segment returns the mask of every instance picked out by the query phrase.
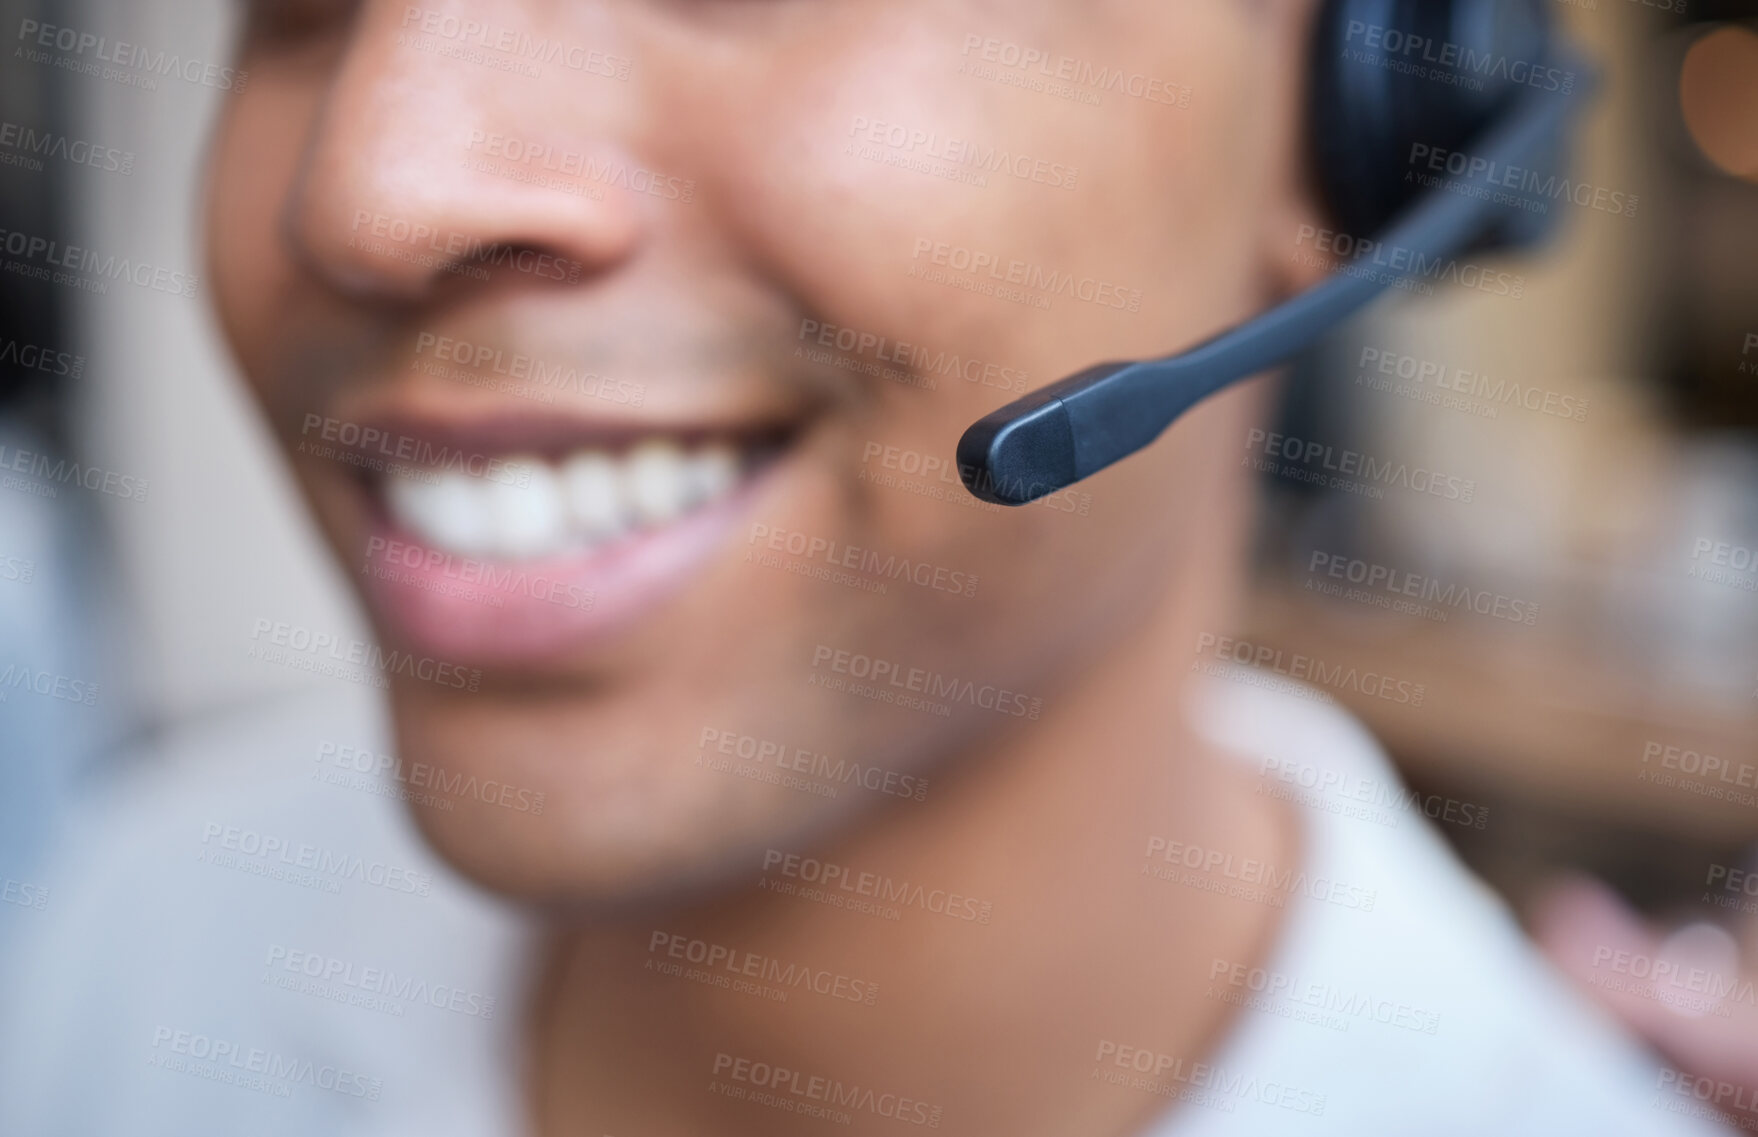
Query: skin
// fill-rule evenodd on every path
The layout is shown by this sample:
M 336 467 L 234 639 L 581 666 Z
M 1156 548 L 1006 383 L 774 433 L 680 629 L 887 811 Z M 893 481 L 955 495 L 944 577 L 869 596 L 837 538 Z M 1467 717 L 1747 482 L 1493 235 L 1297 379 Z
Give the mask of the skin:
M 1648 1042 L 1681 1071 L 1678 1081 L 1668 1082 L 1665 1092 L 1712 1103 L 1741 1128 L 1749 1126 L 1752 1102 L 1758 1099 L 1758 1009 L 1753 993 L 1758 987 L 1758 917 L 1737 910 L 1720 921 L 1700 920 L 1672 927 L 1645 920 L 1604 883 L 1587 877 L 1568 877 L 1553 882 L 1536 899 L 1529 918 L 1533 937 L 1585 998 L 1600 1004 L 1632 1033 Z M 1649 973 L 1650 961 L 1663 961 L 1675 969 L 1658 981 Z M 1738 890 L 1723 889 L 1738 898 Z
M 872 442 L 948 457 L 964 427 L 1017 394 L 941 374 L 931 389 L 815 362 L 797 351 L 805 319 L 857 329 L 1027 372 L 1034 387 L 1103 359 L 1158 355 L 1229 326 L 1311 279 L 1295 258 L 1297 226 L 1315 220 L 1297 157 L 1306 3 L 917 0 L 434 0 L 433 9 L 626 58 L 626 81 L 546 65 L 532 78 L 400 43 L 404 3 L 262 2 L 239 53 L 250 84 L 230 97 L 214 137 L 206 218 L 221 325 L 345 573 L 357 581 L 367 530 L 354 470 L 299 451 L 303 415 L 359 420 L 390 409 L 467 423 L 542 404 L 410 369 L 417 333 L 455 335 L 637 381 L 646 391 L 639 412 L 566 396 L 546 410 L 561 419 L 633 414 L 640 424 L 787 425 L 796 435 L 740 530 L 682 592 L 615 634 L 541 664 L 484 661 L 474 695 L 393 675 L 390 704 L 402 757 L 546 794 L 541 815 L 460 799 L 450 811 L 413 808 L 425 836 L 461 873 L 550 917 L 530 1015 L 529 1124 L 534 1133 L 807 1133 L 827 1124 L 707 1092 L 717 1054 L 741 1056 L 907 1095 L 943 1108 L 942 1130 L 971 1133 L 1124 1133 L 1168 1107 L 1168 1100 L 1094 1080 L 1094 1052 L 1104 1039 L 1198 1061 L 1230 1025 L 1225 1005 L 1204 997 L 1211 961 L 1256 961 L 1274 944 L 1278 910 L 1142 875 L 1154 835 L 1290 866 L 1301 856 L 1293 819 L 1191 730 L 1182 704 L 1199 633 L 1228 630 L 1251 503 L 1241 443 L 1266 410 L 1262 390 L 1245 386 L 1202 405 L 1146 452 L 1082 485 L 1058 507 L 982 511 L 875 483 L 862 457 Z M 871 980 L 884 992 L 873 1006 L 797 992 L 782 1004 L 649 971 L 659 930 Z M 770 850 L 798 853 L 989 902 L 987 924 L 907 909 L 896 922 L 837 910 L 760 888 Z M 735 732 L 930 780 L 923 802 L 856 790 L 831 799 L 706 768 L 696 761 L 704 728 Z M 1139 313 L 1057 296 L 1048 311 L 909 276 L 922 237 L 1139 288 Z M 751 522 L 975 575 L 974 597 L 908 586 L 862 592 L 745 561 Z M 1107 91 L 1098 107 L 959 73 L 973 32 L 1188 86 L 1185 108 Z M 1035 719 L 958 703 L 944 716 L 825 690 L 811 682 L 821 644 L 976 681 L 1040 700 Z M 873 162 L 849 148 L 856 119 L 901 124 L 1078 168 L 1073 190 L 993 172 L 982 187 Z M 692 182 L 689 203 L 614 187 L 590 197 L 466 167 L 471 131 L 505 134 Z M 478 279 L 373 251 L 350 239 L 363 211 L 579 264 L 571 283 L 498 268 Z M 898 1122 L 859 1112 L 837 1132 L 895 1131 Z

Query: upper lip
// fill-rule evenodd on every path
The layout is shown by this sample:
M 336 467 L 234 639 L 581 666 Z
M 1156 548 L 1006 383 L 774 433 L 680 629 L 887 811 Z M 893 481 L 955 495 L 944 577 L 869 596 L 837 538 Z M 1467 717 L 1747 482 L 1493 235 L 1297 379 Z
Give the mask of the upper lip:
M 356 382 L 336 375 L 334 359 L 316 361 L 329 376 L 305 387 L 318 397 L 304 409 L 320 411 L 361 439 L 374 432 L 370 448 L 336 438 L 324 439 L 343 451 L 367 448 L 379 459 L 399 443 L 487 457 L 532 456 L 554 459 L 584 448 L 622 449 L 645 438 L 664 437 L 687 445 L 711 439 L 759 449 L 790 441 L 850 393 L 839 384 L 825 384 L 794 370 L 786 353 L 732 351 L 724 359 L 700 359 L 688 345 L 742 342 L 731 336 L 712 337 L 685 329 L 666 336 L 648 333 L 641 343 L 662 348 L 643 358 L 602 348 L 571 350 L 536 326 L 504 313 L 493 319 L 464 320 L 445 331 L 470 342 L 505 344 L 541 359 L 579 361 L 579 370 L 620 376 L 641 397 L 620 401 L 557 388 L 553 401 L 540 402 L 511 393 L 523 386 L 528 394 L 544 390 L 537 382 L 502 375 L 494 385 L 473 386 L 410 369 L 410 357 L 397 349 L 380 356 L 360 379 L 375 371 L 377 381 Z M 301 413 L 290 416 L 295 441 L 312 441 Z
M 735 405 L 729 383 L 707 392 L 720 406 L 682 406 L 680 398 L 649 388 L 640 406 L 581 400 L 536 404 L 467 388 L 401 385 L 353 392 L 333 401 L 325 426 L 334 437 L 323 440 L 342 450 L 419 466 L 416 454 L 437 452 L 495 459 L 523 455 L 555 460 L 579 449 L 623 450 L 645 439 L 664 438 L 689 446 L 710 440 L 729 442 L 743 449 L 766 450 L 790 442 L 823 408 L 812 400 L 743 382 Z

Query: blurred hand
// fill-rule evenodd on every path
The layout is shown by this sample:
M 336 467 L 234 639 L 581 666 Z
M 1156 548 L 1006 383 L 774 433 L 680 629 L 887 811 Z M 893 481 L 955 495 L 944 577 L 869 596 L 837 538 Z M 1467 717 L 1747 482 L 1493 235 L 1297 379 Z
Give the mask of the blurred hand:
M 1552 886 L 1532 909 L 1532 934 L 1552 961 L 1589 996 L 1672 1062 L 1680 1072 L 1669 1089 L 1720 1109 L 1744 1129 L 1758 1127 L 1758 973 L 1741 962 L 1758 957 L 1758 919 L 1743 916 L 1738 937 L 1718 923 L 1699 921 L 1668 930 L 1650 925 L 1607 886 L 1587 878 L 1571 878 Z

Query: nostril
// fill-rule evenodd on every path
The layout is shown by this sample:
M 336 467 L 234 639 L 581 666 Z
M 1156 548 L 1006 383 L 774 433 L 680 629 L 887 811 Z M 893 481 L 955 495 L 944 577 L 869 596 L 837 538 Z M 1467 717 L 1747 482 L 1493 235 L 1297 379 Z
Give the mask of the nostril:
M 365 6 L 322 96 L 311 108 L 310 139 L 293 171 L 284 236 L 298 267 L 325 288 L 368 303 L 423 304 L 466 288 L 570 286 L 629 262 L 643 246 L 657 213 L 651 192 L 581 181 L 586 172 L 639 166 L 624 132 L 630 125 L 613 100 L 602 100 L 557 120 L 552 90 L 444 56 L 397 47 L 394 6 Z M 558 186 L 551 174 L 533 169 L 555 155 L 580 155 L 578 186 Z M 523 137 L 537 122 L 546 123 L 540 140 Z
M 643 242 L 639 203 L 625 195 L 609 195 L 603 200 L 581 199 L 534 187 L 487 182 L 446 162 L 443 141 L 387 156 L 383 147 L 357 147 L 344 156 L 354 168 L 338 168 L 338 155 L 318 156 L 303 173 L 289 201 L 284 234 L 295 260 L 309 274 L 350 297 L 372 301 L 422 302 L 465 285 L 568 286 L 625 262 Z M 387 162 L 365 169 L 377 150 Z
M 500 242 L 490 244 L 484 243 L 472 252 L 463 266 L 491 274 L 489 278 L 513 273 L 534 281 L 570 284 L 579 283 L 586 275 L 587 267 L 583 261 L 538 245 Z

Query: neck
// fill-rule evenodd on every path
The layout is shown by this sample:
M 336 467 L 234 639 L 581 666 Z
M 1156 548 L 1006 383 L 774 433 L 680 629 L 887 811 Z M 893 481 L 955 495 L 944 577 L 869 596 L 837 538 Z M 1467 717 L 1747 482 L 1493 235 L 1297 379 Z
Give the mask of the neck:
M 1279 909 L 1151 874 L 1150 840 L 1178 841 L 1282 866 L 1298 862 L 1294 821 L 1278 802 L 1254 793 L 1249 772 L 1197 736 L 1181 713 L 1192 647 L 1215 608 L 1172 601 L 1081 679 L 1026 736 L 953 764 L 923 803 L 907 802 L 810 854 L 845 871 L 837 880 L 772 864 L 761 886 L 639 918 L 553 931 L 532 1008 L 530 1101 L 539 1134 L 818 1134 L 830 1116 L 850 1135 L 897 1133 L 899 1120 L 964 1133 L 1132 1133 L 1159 1114 L 1229 1027 L 1231 1008 L 1206 996 L 1215 961 L 1252 966 L 1267 954 L 1279 925 Z M 1115 1061 L 1125 1046 L 1158 1055 L 1160 1093 L 1105 1078 L 1142 1076 Z M 816 902 L 798 893 L 812 887 L 853 902 L 869 898 L 879 912 Z M 1173 594 L 1215 596 L 1185 579 Z

